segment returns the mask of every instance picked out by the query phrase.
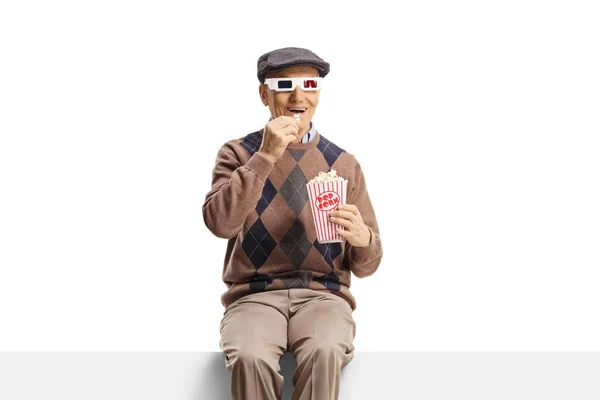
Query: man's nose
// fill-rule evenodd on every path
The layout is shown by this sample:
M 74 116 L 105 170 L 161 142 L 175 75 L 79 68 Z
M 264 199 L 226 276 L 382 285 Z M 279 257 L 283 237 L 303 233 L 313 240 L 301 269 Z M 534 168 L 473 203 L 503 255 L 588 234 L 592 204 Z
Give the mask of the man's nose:
M 294 90 L 292 92 L 290 97 L 293 99 L 303 99 L 305 95 L 304 91 L 299 87 L 301 86 L 296 86 Z

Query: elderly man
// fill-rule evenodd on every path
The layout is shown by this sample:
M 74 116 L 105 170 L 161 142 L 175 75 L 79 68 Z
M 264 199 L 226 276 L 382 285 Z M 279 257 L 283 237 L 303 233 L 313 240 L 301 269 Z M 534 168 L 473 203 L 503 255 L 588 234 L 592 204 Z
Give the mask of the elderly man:
M 376 217 L 367 191 L 364 175 L 355 157 L 321 135 L 311 121 L 318 104 L 322 81 L 329 71 L 329 64 L 308 49 L 284 48 L 265 53 L 258 60 L 259 95 L 262 103 L 269 108 L 271 118 L 263 129 L 225 143 L 218 152 L 213 172 L 212 189 L 208 192 L 203 208 L 204 221 L 214 235 L 228 239 L 223 275 L 227 290 L 221 298 L 225 310 L 221 325 L 221 347 L 225 354 L 227 367 L 232 373 L 232 399 L 281 399 L 284 378 L 279 374 L 279 358 L 288 348 L 294 355 L 298 364 L 293 376 L 294 399 L 338 399 L 341 369 L 353 358 L 355 327 L 352 312 L 357 305 L 349 290 L 351 273 L 361 278 L 373 274 L 380 264 L 382 249 Z M 345 240 L 341 243 L 319 243 L 306 187 L 308 179 L 331 169 L 337 170 L 339 175 L 348 180 L 347 203 L 330 212 L 330 220 L 339 225 L 338 233 Z

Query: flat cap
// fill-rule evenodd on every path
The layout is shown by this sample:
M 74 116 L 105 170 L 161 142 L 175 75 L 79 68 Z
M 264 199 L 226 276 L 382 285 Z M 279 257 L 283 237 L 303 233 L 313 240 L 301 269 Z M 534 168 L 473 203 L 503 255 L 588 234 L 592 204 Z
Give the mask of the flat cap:
M 257 64 L 257 77 L 262 84 L 267 73 L 284 69 L 293 66 L 311 66 L 317 69 L 321 77 L 325 77 L 330 72 L 330 65 L 310 50 L 302 48 L 291 47 L 287 47 L 268 52 L 259 57 Z

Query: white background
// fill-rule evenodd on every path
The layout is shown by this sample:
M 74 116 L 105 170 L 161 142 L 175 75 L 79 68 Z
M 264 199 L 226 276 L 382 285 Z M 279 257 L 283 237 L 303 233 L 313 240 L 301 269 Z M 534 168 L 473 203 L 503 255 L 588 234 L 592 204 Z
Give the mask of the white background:
M 201 207 L 210 186 L 213 161 L 221 144 L 261 128 L 270 116 L 258 98 L 256 59 L 265 52 L 284 46 L 308 47 L 332 64 L 314 121 L 321 133 L 360 159 L 379 222 L 385 253 L 379 271 L 368 279 L 353 279 L 352 290 L 358 301 L 356 351 L 600 351 L 600 250 L 600 115 L 600 16 L 593 1 L 478 1 L 389 3 L 243 2 L 123 1 L 5 1 L 0 9 L 0 350 L 47 351 L 219 351 L 220 296 L 225 289 L 221 276 L 226 241 L 212 236 L 202 222 Z

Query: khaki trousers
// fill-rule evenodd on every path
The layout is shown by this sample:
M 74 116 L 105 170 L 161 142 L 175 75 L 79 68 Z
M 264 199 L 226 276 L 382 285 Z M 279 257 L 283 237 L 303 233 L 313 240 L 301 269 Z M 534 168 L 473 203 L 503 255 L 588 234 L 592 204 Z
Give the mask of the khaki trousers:
M 298 288 L 292 288 L 254 293 L 243 297 L 226 308 L 221 324 L 221 348 L 225 355 L 227 368 L 232 372 L 232 400 L 281 400 L 283 388 L 283 378 L 280 374 L 279 359 L 288 348 L 296 358 L 297 367 L 293 376 L 294 390 L 292 400 L 338 400 L 341 370 L 353 359 L 355 326 L 350 305 L 342 298 L 329 292 Z

